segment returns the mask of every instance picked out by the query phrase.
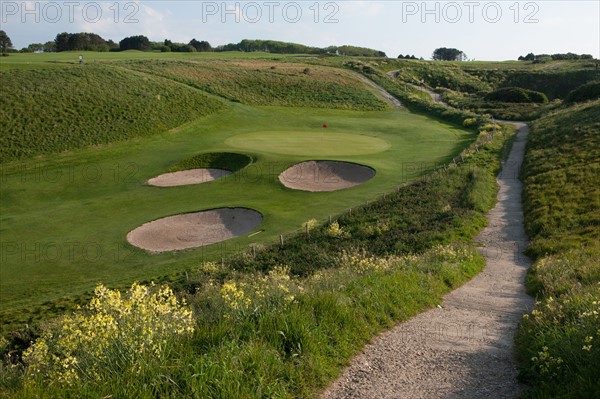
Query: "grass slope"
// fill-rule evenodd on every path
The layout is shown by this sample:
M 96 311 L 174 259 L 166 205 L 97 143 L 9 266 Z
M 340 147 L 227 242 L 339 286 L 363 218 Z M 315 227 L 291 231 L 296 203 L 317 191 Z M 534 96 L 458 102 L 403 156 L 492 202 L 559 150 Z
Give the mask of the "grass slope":
M 531 240 L 528 251 L 536 260 L 528 276 L 528 287 L 538 298 L 535 310 L 522 321 L 517 337 L 518 354 L 521 361 L 522 377 L 532 385 L 532 389 L 525 394 L 525 398 L 575 398 L 592 397 L 600 391 L 598 372 L 600 368 L 600 117 L 600 101 L 593 101 L 560 110 L 537 121 L 531 131 L 523 171 L 526 228 Z
M 355 77 L 343 70 L 299 64 L 257 60 L 230 60 L 226 61 L 138 61 L 125 64 L 129 68 L 153 73 L 175 79 L 231 101 L 252 105 L 271 105 L 364 110 L 383 110 L 389 108 L 384 102 Z
M 0 162 L 31 157 L 35 155 L 52 153 L 165 132 L 179 125 L 225 108 L 225 104 L 199 91 L 163 78 L 103 65 L 89 65 L 29 70 L 13 70 L 0 72 L 0 84 L 2 91 L 0 98 L 0 118 L 2 125 L 0 136 Z

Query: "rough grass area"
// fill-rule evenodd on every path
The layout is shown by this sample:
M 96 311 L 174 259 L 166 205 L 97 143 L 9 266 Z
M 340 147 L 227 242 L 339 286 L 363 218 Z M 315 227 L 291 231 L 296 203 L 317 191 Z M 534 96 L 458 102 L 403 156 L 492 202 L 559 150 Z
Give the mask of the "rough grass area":
M 600 102 L 596 101 L 559 111 L 535 123 L 528 143 L 526 159 L 523 168 L 525 209 L 527 234 L 532 238 L 528 253 L 537 257 L 587 245 L 600 239 Z
M 123 64 L 128 68 L 149 72 L 168 77 L 232 101 L 252 105 L 272 105 L 323 108 L 365 110 L 383 110 L 388 108 L 387 104 L 378 97 L 359 80 L 346 71 L 325 67 L 272 61 L 246 60 L 231 61 L 139 61 Z
M 479 93 L 471 94 L 445 89 L 437 90 L 442 94 L 442 98 L 444 102 L 453 107 L 464 110 L 470 110 L 480 114 L 489 114 L 498 119 L 518 121 L 529 121 L 539 118 L 541 115 L 558 106 L 556 102 L 547 104 L 527 103 L 520 103 L 496 101 L 490 101 L 481 96 L 485 93 Z
M 160 356 L 145 356 L 142 348 L 131 357 L 116 343 L 98 354 L 103 360 L 92 375 L 78 367 L 78 355 L 89 362 L 91 345 L 85 346 L 78 352 L 36 352 L 41 356 L 31 357 L 32 350 L 26 351 L 24 366 L 19 362 L 25 340 L 14 339 L 4 347 L 12 356 L 1 370 L 0 389 L 20 397 L 93 397 L 110 395 L 126 398 L 148 397 L 261 398 L 266 397 L 301 398 L 314 396 L 339 374 L 344 365 L 377 333 L 439 302 L 443 294 L 460 285 L 480 271 L 484 264 L 483 258 L 467 243 L 484 223 L 484 213 L 493 205 L 497 187 L 494 179 L 507 135 L 497 134 L 493 140 L 484 131 L 475 144 L 462 153 L 464 161 L 449 167 L 328 223 L 323 224 L 311 219 L 303 225 L 303 233 L 271 246 L 256 246 L 225 262 L 200 262 L 195 269 L 175 284 L 175 290 L 192 308 L 196 321 L 192 337 L 164 340 L 164 344 L 147 350 Z M 59 337 L 64 325 L 59 324 L 47 328 L 44 337 Z M 89 327 L 69 324 L 76 332 Z M 65 379 L 53 379 L 57 369 Z M 94 308 L 104 308 L 93 301 Z M 147 317 L 140 315 L 140 324 Z M 430 217 L 417 221 L 428 213 Z
M 304 398 L 313 396 L 339 373 L 340 368 L 375 334 L 439 302 L 443 293 L 461 284 L 480 270 L 485 263 L 474 248 L 457 246 L 435 247 L 423 255 L 386 259 L 354 254 L 347 257 L 343 265 L 325 270 L 304 279 L 291 275 L 285 265 L 264 274 L 236 275 L 214 263 L 203 263 L 188 284 L 191 291 L 179 293 L 190 305 L 196 319 L 193 335 L 189 337 L 146 335 L 145 330 L 135 330 L 135 324 L 154 326 L 146 321 L 152 313 L 146 312 L 134 318 L 121 304 L 105 316 L 105 312 L 72 317 L 83 323 L 63 322 L 49 328 L 43 339 L 26 357 L 27 370 L 17 366 L 1 366 L 0 389 L 7 394 L 25 398 L 63 397 L 68 398 L 115 396 L 120 398 L 163 397 L 244 398 Z M 80 345 L 77 334 L 91 330 L 99 335 L 87 345 Z M 100 300 L 93 308 L 114 307 L 112 296 Z M 114 334 L 106 320 L 118 320 Z M 114 337 L 121 336 L 132 344 L 127 346 Z M 64 347 L 79 349 L 66 352 L 56 350 Z M 137 307 L 157 312 L 143 303 Z M 20 356 L 14 351 L 14 360 Z M 157 318 L 164 325 L 164 318 Z
M 523 171 L 526 228 L 531 240 L 528 252 L 537 259 L 528 276 L 528 287 L 538 298 L 535 310 L 524 318 L 518 331 L 517 342 L 518 353 L 521 363 L 521 375 L 533 388 L 523 396 L 527 398 L 575 398 L 592 397 L 600 391 L 598 372 L 600 368 L 600 231 L 600 100 L 560 110 L 537 121 L 531 131 Z
M 0 119 L 3 125 L 0 135 L 0 162 L 75 149 L 87 146 L 107 143 L 164 132 L 183 123 L 215 112 L 225 107 L 224 103 L 208 96 L 200 91 L 163 78 L 100 64 L 29 70 L 8 70 L 0 73 L 0 84 L 2 91 L 0 98 Z

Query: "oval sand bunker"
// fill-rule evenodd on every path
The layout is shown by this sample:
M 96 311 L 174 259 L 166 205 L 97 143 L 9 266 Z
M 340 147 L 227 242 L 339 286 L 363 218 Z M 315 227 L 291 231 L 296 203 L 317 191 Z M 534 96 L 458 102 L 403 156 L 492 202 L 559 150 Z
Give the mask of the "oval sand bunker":
M 151 252 L 161 252 L 179 250 L 204 246 L 208 245 L 246 234 L 256 228 L 262 222 L 262 216 L 259 212 L 245 208 L 221 208 L 213 210 L 176 215 L 167 217 L 146 223 L 131 231 L 127 236 L 128 242 L 135 246 Z
M 369 167 L 353 163 L 336 161 L 307 161 L 295 165 L 282 172 L 279 176 L 279 180 L 285 186 L 292 189 L 316 192 L 324 192 L 340 190 L 356 186 L 366 182 L 375 176 L 375 170 Z
M 162 174 L 154 178 L 148 180 L 149 185 L 161 187 L 172 187 L 176 186 L 200 184 L 212 181 L 232 174 L 231 172 L 223 169 L 201 168 L 196 169 L 192 169 Z

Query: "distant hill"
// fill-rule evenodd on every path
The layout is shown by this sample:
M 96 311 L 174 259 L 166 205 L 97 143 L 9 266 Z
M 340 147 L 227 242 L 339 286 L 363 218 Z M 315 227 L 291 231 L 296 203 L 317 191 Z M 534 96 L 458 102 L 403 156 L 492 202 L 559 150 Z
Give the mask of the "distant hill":
M 385 52 L 380 51 L 368 48 L 347 45 L 339 46 L 331 46 L 324 48 L 312 47 L 300 44 L 269 40 L 251 40 L 245 39 L 238 43 L 232 43 L 216 47 L 214 51 L 220 51 L 267 52 L 285 54 L 335 54 L 353 56 L 382 57 L 386 57 Z

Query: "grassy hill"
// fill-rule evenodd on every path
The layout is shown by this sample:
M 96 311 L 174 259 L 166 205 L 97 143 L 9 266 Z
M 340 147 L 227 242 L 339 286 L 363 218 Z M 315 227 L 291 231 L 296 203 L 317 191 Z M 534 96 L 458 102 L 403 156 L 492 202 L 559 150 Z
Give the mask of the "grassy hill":
M 0 72 L 0 83 L 2 90 L 0 101 L 0 119 L 2 126 L 0 133 L 0 162 L 31 157 L 35 155 L 53 153 L 161 133 L 187 122 L 224 109 L 224 103 L 197 90 L 163 78 L 102 64 L 88 64 L 55 68 L 42 68 L 26 70 L 9 70 Z
M 481 114 L 489 114 L 499 119 L 518 120 L 533 120 L 552 110 L 573 90 L 586 83 L 600 79 L 600 72 L 592 60 L 555 61 L 544 63 L 522 62 L 457 62 L 402 60 L 383 60 L 372 58 L 368 61 L 362 60 L 363 64 L 384 72 L 394 72 L 397 81 L 402 84 L 425 87 L 434 90 L 442 95 L 443 101 L 454 107 L 467 111 L 471 110 Z M 542 93 L 552 101 L 548 104 L 539 104 L 533 103 L 516 105 L 510 102 L 490 101 L 485 97 L 496 90 L 510 87 L 517 87 Z
M 171 78 L 234 102 L 239 102 L 250 105 L 273 105 L 341 109 L 370 110 L 383 110 L 388 107 L 383 101 L 366 88 L 363 82 L 344 70 L 301 64 L 259 60 L 235 60 L 230 61 L 175 61 L 133 62 L 125 64 L 126 67 Z
M 528 276 L 528 288 L 538 299 L 535 310 L 523 320 L 517 338 L 517 344 L 521 362 L 522 377 L 534 387 L 525 397 L 530 398 L 558 397 L 563 398 L 590 397 L 591 392 L 600 392 L 600 385 L 596 374 L 600 368 L 600 162 L 600 100 L 559 110 L 535 122 L 531 130 L 523 171 L 526 230 L 531 240 L 528 252 L 536 260 Z
M 55 63 L 35 64 L 26 68 L 5 68 L 0 74 L 3 95 L 0 99 L 0 119 L 2 123 L 0 134 L 0 163 L 95 145 L 108 143 L 165 132 L 184 123 L 226 109 L 226 103 L 218 98 L 253 105 L 277 105 L 300 107 L 362 110 L 384 110 L 389 107 L 363 83 L 345 70 L 299 64 L 256 60 L 213 60 L 209 61 L 153 60 L 117 62 L 123 55 L 101 62 L 91 62 L 83 65 L 65 64 L 65 54 L 58 54 Z M 133 52 L 134 59 L 141 56 Z

